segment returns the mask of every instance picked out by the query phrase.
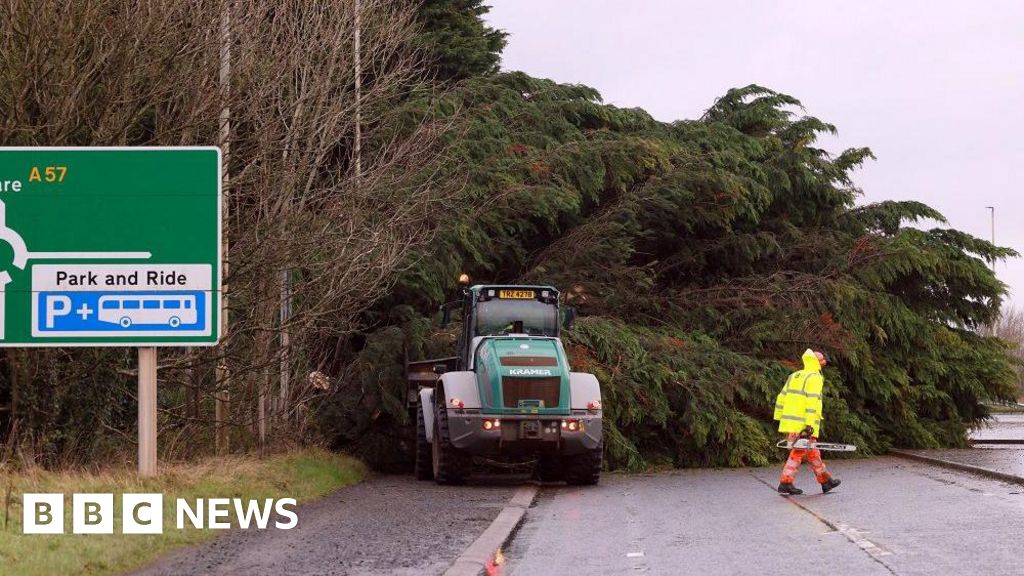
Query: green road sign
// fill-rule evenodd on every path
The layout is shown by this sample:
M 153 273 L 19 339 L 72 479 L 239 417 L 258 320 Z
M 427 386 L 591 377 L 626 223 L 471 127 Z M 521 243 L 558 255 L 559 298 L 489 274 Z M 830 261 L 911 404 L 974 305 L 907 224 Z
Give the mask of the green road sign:
M 0 148 L 0 346 L 199 346 L 216 344 L 220 335 L 220 150 L 212 147 L 147 148 Z

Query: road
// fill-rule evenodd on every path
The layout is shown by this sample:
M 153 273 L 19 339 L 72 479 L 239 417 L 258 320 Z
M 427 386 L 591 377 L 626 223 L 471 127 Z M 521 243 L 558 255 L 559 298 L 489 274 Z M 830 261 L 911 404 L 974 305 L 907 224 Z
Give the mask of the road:
M 993 419 L 977 429 L 971 431 L 970 437 L 976 441 L 981 441 L 993 439 L 1014 439 L 1024 441 L 1024 414 L 1018 413 L 1012 413 L 1008 414 L 998 414 L 994 415 Z
M 833 467 L 845 483 L 833 493 L 823 496 L 806 469 L 796 483 L 807 491 L 804 496 L 786 498 L 775 494 L 778 469 L 696 470 L 642 476 L 608 475 L 597 488 L 551 487 L 542 490 L 506 554 L 508 575 L 559 574 L 803 574 L 1024 574 L 1020 561 L 1024 547 L 1016 537 L 1024 528 L 1024 488 L 896 458 L 838 461 Z
M 543 486 L 506 551 L 505 576 L 581 574 L 838 574 L 1023 574 L 1024 545 L 1015 536 L 1024 530 L 1024 487 L 895 457 L 832 461 L 831 467 L 844 484 L 831 494 L 822 495 L 806 467 L 796 482 L 807 494 L 787 499 L 776 494 L 778 468 L 676 471 L 656 474 L 605 474 L 598 487 Z M 465 486 L 445 487 L 400 476 L 380 476 L 299 508 L 299 525 L 295 530 L 230 531 L 209 543 L 175 552 L 136 574 L 323 574 L 359 576 L 441 574 L 487 527 L 527 477 L 483 478 Z M 1024 449 L 1017 445 L 973 449 L 926 451 L 930 455 L 1024 476 Z M 1024 438 L 1024 416 L 1001 417 L 992 427 L 1003 437 Z

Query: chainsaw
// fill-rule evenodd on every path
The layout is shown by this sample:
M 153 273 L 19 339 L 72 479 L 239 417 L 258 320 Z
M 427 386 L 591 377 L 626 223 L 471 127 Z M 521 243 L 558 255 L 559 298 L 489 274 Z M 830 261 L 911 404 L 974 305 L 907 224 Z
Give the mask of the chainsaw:
M 855 445 L 821 442 L 812 442 L 808 439 L 802 438 L 792 442 L 787 440 L 783 440 L 777 443 L 777 447 L 788 449 L 815 449 L 829 451 L 851 452 L 857 450 Z

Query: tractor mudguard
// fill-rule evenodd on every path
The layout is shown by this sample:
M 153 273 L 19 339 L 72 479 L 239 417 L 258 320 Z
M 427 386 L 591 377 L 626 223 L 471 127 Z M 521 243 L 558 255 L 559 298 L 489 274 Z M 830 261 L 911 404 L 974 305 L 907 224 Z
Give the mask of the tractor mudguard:
M 462 401 L 465 409 L 479 409 L 482 407 L 479 389 L 476 377 L 476 373 L 471 371 L 456 371 L 444 373 L 440 378 L 440 382 L 443 387 L 446 400 L 458 399 Z
M 570 372 L 570 388 L 571 404 L 570 408 L 573 410 L 584 410 L 588 409 L 588 404 L 594 401 L 601 402 L 601 394 L 600 385 L 597 379 L 593 374 L 585 373 Z
M 417 409 L 422 412 L 424 420 L 426 438 L 428 442 L 432 442 L 433 438 L 434 424 L 435 415 L 434 410 L 434 388 L 424 388 L 419 391 L 419 397 L 420 401 Z
M 444 394 L 447 399 L 457 398 L 463 401 L 464 408 L 477 409 L 481 408 L 481 402 L 475 373 L 471 371 L 457 371 L 442 374 L 438 381 L 444 390 Z M 424 420 L 426 437 L 428 441 L 433 441 L 435 414 L 434 406 L 435 388 L 422 388 L 419 392 L 419 405 L 418 409 L 422 411 Z

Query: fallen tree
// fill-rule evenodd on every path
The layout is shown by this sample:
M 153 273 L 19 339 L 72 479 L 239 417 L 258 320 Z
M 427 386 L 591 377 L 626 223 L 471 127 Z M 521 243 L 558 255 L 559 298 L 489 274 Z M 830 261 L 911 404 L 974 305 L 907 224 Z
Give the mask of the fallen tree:
M 978 331 L 996 318 L 1005 288 L 986 263 L 1015 253 L 947 227 L 921 229 L 912 223 L 945 223 L 941 215 L 920 202 L 860 204 L 850 173 L 872 154 L 864 147 L 833 155 L 813 145 L 818 135 L 836 128 L 803 112 L 797 99 L 754 85 L 728 92 L 699 120 L 661 124 L 642 111 L 603 105 L 595 91 L 512 73 L 466 81 L 451 93 L 410 102 L 404 111 L 411 124 L 446 117 L 455 109 L 471 118 L 470 127 L 451 144 L 463 160 L 476 209 L 452 211 L 449 222 L 399 279 L 394 293 L 373 312 L 393 325 L 367 333 L 365 346 L 354 357 L 357 372 L 341 380 L 326 411 L 339 441 L 383 465 L 399 465 L 408 442 L 408 420 L 401 398 L 403 348 L 417 358 L 441 353 L 451 336 L 431 331 L 424 315 L 455 294 L 454 280 L 462 271 L 483 282 L 546 282 L 565 289 L 584 317 L 569 335 L 572 362 L 601 379 L 608 416 L 607 461 L 614 467 L 764 464 L 776 456 L 771 408 L 775 393 L 806 347 L 823 347 L 835 360 L 826 371 L 825 439 L 857 444 L 868 454 L 894 447 L 963 446 L 967 427 L 987 415 L 980 401 L 1012 398 L 1015 375 L 1005 344 Z

